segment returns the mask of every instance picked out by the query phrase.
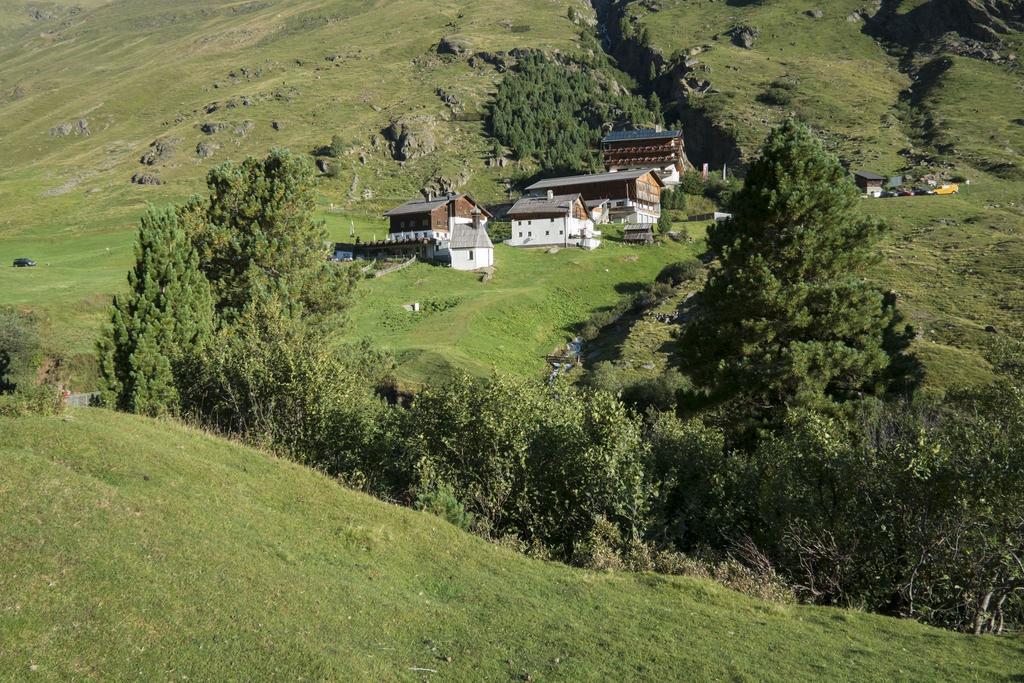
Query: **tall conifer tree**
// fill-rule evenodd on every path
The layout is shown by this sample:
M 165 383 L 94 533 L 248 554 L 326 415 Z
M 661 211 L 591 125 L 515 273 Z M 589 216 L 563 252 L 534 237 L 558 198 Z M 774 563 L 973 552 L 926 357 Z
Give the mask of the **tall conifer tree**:
M 843 169 L 806 127 L 789 120 L 770 134 L 759 159 L 752 163 L 743 188 L 734 199 L 732 219 L 708 229 L 708 245 L 721 259 L 702 292 L 700 316 L 682 333 L 681 354 L 694 382 L 712 402 L 734 399 L 744 403 L 743 413 L 759 421 L 785 405 L 822 406 L 879 391 L 891 361 L 882 343 L 897 319 L 893 301 L 863 279 L 866 268 L 877 258 L 875 244 L 885 229 L 883 223 L 858 215 L 859 194 Z
M 114 298 L 111 313 L 111 324 L 104 331 L 98 343 L 101 397 L 105 404 L 123 410 L 149 415 L 175 414 L 179 411 L 182 391 L 189 383 L 188 368 L 200 354 L 211 333 L 213 308 L 209 285 L 199 270 L 196 251 L 182 229 L 173 209 L 151 209 L 141 219 L 136 248 L 136 264 L 129 274 L 129 291 Z
M 272 296 L 287 303 L 299 317 L 340 312 L 346 304 L 355 282 L 353 269 L 334 267 L 328 261 L 327 236 L 323 222 L 314 219 L 316 197 L 314 172 L 309 162 L 284 150 L 275 150 L 264 159 L 248 158 L 240 163 L 229 162 L 211 171 L 207 179 L 209 199 L 195 199 L 179 209 L 178 217 L 199 253 L 200 267 L 213 288 L 216 310 L 223 320 L 230 322 L 255 300 Z

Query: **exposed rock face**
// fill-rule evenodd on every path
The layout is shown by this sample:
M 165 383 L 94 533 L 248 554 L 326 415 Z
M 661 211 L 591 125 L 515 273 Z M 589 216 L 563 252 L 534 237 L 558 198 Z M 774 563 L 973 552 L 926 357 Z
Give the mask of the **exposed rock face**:
M 1020 0 L 930 0 L 903 14 L 897 14 L 898 4 L 887 6 L 886 10 L 877 15 L 871 26 L 871 32 L 886 39 L 912 47 L 922 42 L 934 40 L 947 33 L 954 32 L 964 37 L 984 41 L 999 40 L 1000 36 L 1011 30 L 1024 30 L 1024 3 Z
M 819 19 L 824 16 L 823 11 L 819 9 L 810 9 L 805 12 L 806 15 L 810 17 L 815 19 Z
M 250 133 L 255 127 L 254 121 L 247 120 L 242 123 L 234 127 L 234 133 L 239 136 L 244 137 Z
M 181 138 L 162 138 L 152 142 L 148 150 L 140 159 L 140 163 L 150 166 L 166 161 L 172 157 L 177 147 L 181 142 Z
M 230 124 L 217 122 L 205 122 L 201 124 L 200 129 L 204 134 L 213 135 L 230 127 Z
M 468 44 L 464 39 L 453 36 L 446 36 L 441 38 L 437 48 L 437 54 L 461 56 L 468 52 Z
M 392 156 L 397 161 L 408 161 L 433 152 L 436 146 L 432 134 L 424 129 L 415 131 L 408 121 L 395 121 L 382 131 L 383 136 L 388 140 Z
M 202 159 L 207 159 L 214 155 L 216 151 L 220 149 L 220 145 L 218 143 L 205 141 L 202 141 L 197 144 L 196 151 L 197 156 Z
M 73 134 L 85 137 L 88 137 L 91 133 L 86 119 L 82 118 L 74 122 L 68 122 L 62 123 L 50 129 L 50 135 L 56 137 L 65 137 Z
M 744 25 L 733 27 L 727 34 L 732 38 L 732 42 L 738 46 L 748 49 L 752 49 L 755 41 L 759 35 L 758 30 L 752 26 Z
M 162 185 L 163 181 L 158 177 L 154 175 L 146 173 L 137 173 L 132 176 L 131 181 L 133 184 L 144 185 Z

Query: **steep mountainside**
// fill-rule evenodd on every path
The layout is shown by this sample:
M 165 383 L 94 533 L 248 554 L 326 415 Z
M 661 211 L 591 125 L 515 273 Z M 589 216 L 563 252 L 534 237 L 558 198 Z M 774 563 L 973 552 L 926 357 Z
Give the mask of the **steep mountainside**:
M 704 581 L 671 577 L 588 572 L 530 559 L 475 538 L 430 515 L 392 506 L 350 491 L 309 470 L 180 426 L 85 408 L 62 418 L 0 419 L 0 548 L 0 677 L 12 680 L 124 679 L 229 680 L 422 680 L 436 673 L 448 680 L 804 680 L 828 677 L 861 680 L 1011 680 L 1024 656 L 1021 641 L 1012 638 L 972 637 L 852 611 L 762 603 Z

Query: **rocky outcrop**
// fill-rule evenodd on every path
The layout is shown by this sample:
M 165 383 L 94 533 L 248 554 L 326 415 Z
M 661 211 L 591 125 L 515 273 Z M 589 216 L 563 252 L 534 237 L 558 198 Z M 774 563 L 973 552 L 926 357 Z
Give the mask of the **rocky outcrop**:
M 212 157 L 220 147 L 218 143 L 207 141 L 200 141 L 196 147 L 196 154 L 199 158 L 204 159 Z
M 951 32 L 963 37 L 984 41 L 997 41 L 1010 30 L 1024 30 L 1024 3 L 1020 0 L 929 0 L 904 13 L 899 12 L 903 0 L 891 0 L 883 4 L 883 10 L 869 22 L 869 32 L 873 35 L 907 47 L 915 48 L 924 42 L 933 41 Z
M 738 46 L 747 49 L 752 49 L 756 40 L 759 36 L 759 31 L 754 27 L 747 25 L 738 25 L 726 33 L 731 37 L 733 43 Z
M 468 53 L 469 49 L 468 42 L 462 38 L 454 36 L 446 36 L 441 38 L 437 47 L 437 54 L 446 55 L 462 56 Z
M 142 185 L 162 185 L 163 181 L 157 176 L 147 173 L 137 173 L 132 176 L 131 181 L 133 184 Z
M 165 162 L 172 157 L 177 147 L 181 142 L 181 138 L 163 138 L 152 141 L 146 153 L 144 153 L 140 159 L 140 163 L 150 166 Z
M 49 134 L 54 137 L 66 137 L 73 134 L 77 136 L 87 137 L 91 134 L 87 120 L 82 118 L 74 122 L 67 122 L 59 124 L 50 129 Z
M 230 128 L 230 124 L 219 122 L 205 122 L 200 125 L 200 130 L 207 135 L 213 135 Z
M 382 130 L 382 134 L 389 144 L 391 154 L 394 159 L 401 162 L 409 161 L 431 153 L 437 147 L 433 135 L 425 127 L 419 126 L 409 121 L 400 120 L 392 122 L 389 126 Z
M 724 163 L 737 170 L 743 167 L 742 154 L 733 136 L 723 127 L 709 117 L 702 108 L 691 104 L 691 96 L 699 96 L 712 90 L 708 76 L 711 70 L 700 63 L 699 55 L 706 47 L 697 48 L 669 59 L 658 49 L 645 43 L 642 31 L 638 31 L 635 26 L 625 27 L 625 2 L 621 0 L 591 0 L 599 19 L 604 47 L 623 70 L 630 74 L 638 83 L 645 84 L 644 94 L 656 93 L 665 105 L 667 118 L 679 118 L 684 133 L 686 155 L 691 165 L 699 169 L 706 162 L 713 168 L 720 168 Z M 650 81 L 652 63 L 657 77 Z

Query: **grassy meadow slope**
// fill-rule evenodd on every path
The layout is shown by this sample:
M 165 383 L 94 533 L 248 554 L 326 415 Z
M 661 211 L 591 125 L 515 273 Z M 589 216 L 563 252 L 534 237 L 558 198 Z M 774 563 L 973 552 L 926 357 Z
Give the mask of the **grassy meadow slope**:
M 566 17 L 568 3 L 547 0 L 358 2 L 354 0 L 212 2 L 195 0 L 155 3 L 133 0 L 89 1 L 66 5 L 39 3 L 38 20 L 21 0 L 0 0 L 0 265 L 0 302 L 40 310 L 50 321 L 49 337 L 57 351 L 88 355 L 112 293 L 122 287 L 131 259 L 134 227 L 146 204 L 178 200 L 201 189 L 206 171 L 215 164 L 281 146 L 304 152 L 328 143 L 336 133 L 349 144 L 345 155 L 334 164 L 339 176 L 322 181 L 324 203 L 372 214 L 414 194 L 426 183 L 443 176 L 489 199 L 500 193 L 499 172 L 483 165 L 489 148 L 480 120 L 456 121 L 434 90 L 441 87 L 458 98 L 467 113 L 478 112 L 499 75 L 493 67 L 437 55 L 436 45 L 443 36 L 454 35 L 470 51 L 500 51 L 520 47 L 568 49 L 580 31 Z M 427 152 L 401 166 L 393 159 L 381 131 L 395 121 L 409 123 Z M 173 153 L 149 167 L 139 161 L 156 139 L 172 141 Z M 24 255 L 41 263 L 35 271 L 13 271 L 9 261 Z M 155 174 L 164 185 L 142 186 L 129 183 L 135 173 Z M 209 136 L 200 129 L 207 122 L 223 128 Z M 196 146 L 209 145 L 213 155 L 200 159 Z M 89 134 L 74 129 L 84 118 Z
M 637 2 L 628 5 L 627 18 L 649 33 L 652 46 L 667 56 L 683 50 L 696 60 L 691 76 L 709 81 L 721 106 L 712 110 L 713 121 L 733 136 L 744 156 L 754 153 L 769 129 L 786 116 L 796 116 L 812 126 L 846 165 L 887 175 L 965 177 L 971 180 L 958 196 L 900 198 L 864 201 L 864 210 L 888 221 L 894 232 L 884 245 L 874 279 L 899 293 L 902 309 L 920 333 L 915 349 L 925 361 L 930 386 L 940 387 L 985 380 L 990 372 L 980 353 L 990 325 L 1002 333 L 1020 334 L 1024 328 L 1024 290 L 1021 286 L 1024 237 L 1024 75 L 1018 60 L 997 63 L 920 48 L 916 51 L 873 38 L 882 30 L 859 0 L 820 3 L 820 18 L 808 14 L 816 5 L 793 0 L 754 3 L 665 0 L 656 4 Z M 779 106 L 762 101 L 771 83 L 780 79 L 793 85 L 791 103 Z M 740 26 L 754 27 L 758 34 L 750 50 L 735 44 L 727 33 Z M 1022 50 L 1024 36 L 1012 32 L 1001 35 L 1003 55 Z M 888 2 L 899 15 L 925 3 Z
M 421 264 L 364 284 L 347 333 L 350 338 L 369 338 L 393 352 L 399 365 L 398 376 L 406 385 L 442 381 L 454 371 L 486 376 L 492 370 L 540 377 L 546 367 L 544 358 L 573 337 L 591 312 L 611 306 L 650 283 L 665 265 L 698 253 L 699 245 L 668 241 L 651 248 L 630 247 L 615 241 L 617 229 L 606 227 L 605 243 L 597 251 L 563 250 L 551 255 L 544 250 L 525 250 L 498 245 L 494 254 L 499 265 L 492 279 L 485 282 L 477 275 Z M 422 311 L 417 314 L 404 310 L 403 305 L 420 302 Z
M 181 426 L 83 408 L 60 418 L 0 419 L 0 516 L 0 675 L 4 679 L 242 679 L 423 680 L 433 670 L 447 679 L 798 680 L 827 677 L 860 680 L 1008 680 L 1018 671 L 1024 650 L 1020 639 L 963 636 L 897 620 L 841 610 L 761 603 L 704 581 L 646 575 L 593 573 L 529 559 L 468 535 L 433 516 L 391 506 L 350 491 L 307 469 Z

